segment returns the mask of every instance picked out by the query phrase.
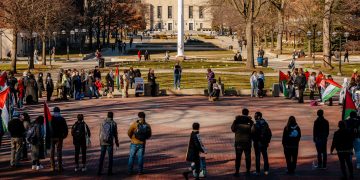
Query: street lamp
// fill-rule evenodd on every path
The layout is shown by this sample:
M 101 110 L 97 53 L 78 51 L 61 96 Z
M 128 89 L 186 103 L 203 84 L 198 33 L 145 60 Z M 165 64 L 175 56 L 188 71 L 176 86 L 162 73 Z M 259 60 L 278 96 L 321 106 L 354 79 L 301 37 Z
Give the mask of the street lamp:
M 350 33 L 349 32 L 345 32 L 344 35 L 344 36 L 346 39 L 346 44 L 348 39 L 348 38 L 350 35 Z
M 62 30 L 61 33 L 63 35 L 66 37 L 66 41 L 67 51 L 67 59 L 69 62 L 69 37 L 65 35 L 67 34 L 65 30 Z
M 343 34 L 346 39 L 347 41 L 347 39 L 350 35 L 350 33 L 348 32 L 343 33 L 345 34 L 339 33 L 337 33 L 335 30 L 332 34 L 332 35 L 335 39 L 337 36 L 338 35 L 339 35 L 339 57 L 340 55 L 339 64 L 339 72 L 336 74 L 340 76 L 342 75 L 341 64 L 342 66 L 341 62 L 341 58 L 342 44 L 342 36 Z

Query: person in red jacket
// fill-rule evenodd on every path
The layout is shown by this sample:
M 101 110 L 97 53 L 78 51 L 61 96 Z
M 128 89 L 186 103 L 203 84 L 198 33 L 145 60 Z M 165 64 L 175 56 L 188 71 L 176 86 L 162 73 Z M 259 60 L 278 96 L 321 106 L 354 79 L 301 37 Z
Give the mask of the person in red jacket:
M 322 99 L 321 91 L 322 85 L 321 87 L 321 82 L 324 78 L 324 76 L 322 72 L 320 70 L 316 78 L 316 86 L 317 84 L 320 99 Z
M 141 50 L 139 50 L 138 53 L 138 60 L 141 61 Z
M 100 96 L 99 92 L 100 92 L 102 87 L 102 83 L 100 79 L 98 78 L 96 78 L 95 85 L 97 93 L 98 91 L 99 96 Z
M 17 86 L 18 96 L 18 103 L 17 101 L 18 108 L 22 108 L 23 104 L 24 90 L 24 85 L 22 79 L 19 79 L 18 82 Z

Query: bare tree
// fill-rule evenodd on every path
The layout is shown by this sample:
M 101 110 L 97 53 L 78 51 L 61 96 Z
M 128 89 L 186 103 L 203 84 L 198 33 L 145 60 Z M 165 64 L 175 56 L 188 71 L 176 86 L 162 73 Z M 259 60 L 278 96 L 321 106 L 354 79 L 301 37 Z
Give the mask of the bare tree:
M 278 19 L 277 26 L 278 24 L 277 33 L 278 31 L 277 39 L 277 43 L 276 50 L 279 51 L 279 54 L 282 54 L 282 43 L 284 27 L 284 23 L 285 9 L 288 2 L 288 0 L 270 0 L 271 4 L 275 5 L 274 6 L 277 10 L 277 15 Z

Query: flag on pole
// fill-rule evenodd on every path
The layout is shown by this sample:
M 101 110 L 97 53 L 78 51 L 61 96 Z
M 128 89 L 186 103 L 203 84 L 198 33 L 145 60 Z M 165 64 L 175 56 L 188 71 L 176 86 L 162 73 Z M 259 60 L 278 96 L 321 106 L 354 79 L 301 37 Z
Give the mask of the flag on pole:
M 10 119 L 8 111 L 6 104 L 5 104 L 2 109 L 1 113 L 2 125 L 4 134 L 5 133 L 8 131 L 8 123 Z
M 322 95 L 322 101 L 324 102 L 328 100 L 334 96 L 335 94 L 341 90 L 342 86 L 335 82 L 335 81 L 327 79 L 328 80 L 324 80 L 329 84 L 326 88 Z
M 0 87 L 3 86 L 5 86 L 7 81 L 7 74 L 5 71 L 1 73 L 0 76 Z
M 286 86 L 289 79 L 288 75 L 287 75 L 281 71 L 279 71 L 279 81 L 282 91 L 282 92 L 286 98 L 287 97 L 289 96 L 288 88 L 287 90 Z
M 115 72 L 116 75 L 116 79 L 117 87 L 118 91 L 120 89 L 120 85 L 119 74 L 119 67 L 116 68 L 116 74 Z
M 0 94 L 0 109 L 2 109 L 6 103 L 6 102 L 8 95 L 9 91 L 10 93 L 10 89 L 7 87 L 1 91 Z
M 46 130 L 49 125 L 50 125 L 52 118 L 49 108 L 46 102 L 44 102 L 44 137 L 46 137 Z
M 342 116 L 343 120 L 346 120 L 350 115 L 350 113 L 354 111 L 355 113 L 357 110 L 357 109 L 350 93 L 348 92 L 350 91 L 346 91 L 344 103 L 343 101 L 343 109 Z

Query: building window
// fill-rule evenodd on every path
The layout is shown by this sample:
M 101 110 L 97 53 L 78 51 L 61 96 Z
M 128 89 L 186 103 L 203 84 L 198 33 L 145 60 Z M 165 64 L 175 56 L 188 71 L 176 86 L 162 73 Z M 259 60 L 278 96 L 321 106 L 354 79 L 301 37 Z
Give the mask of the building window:
M 203 29 L 203 23 L 200 23 L 200 29 Z
M 172 23 L 168 23 L 168 30 L 171 31 L 172 31 Z
M 162 24 L 160 23 L 158 23 L 157 27 L 160 31 L 162 28 Z
M 203 15 L 204 7 L 203 6 L 199 6 L 199 18 L 204 18 L 204 13 Z
M 157 16 L 160 20 L 162 17 L 162 6 L 158 6 L 157 9 Z
M 168 19 L 172 19 L 172 6 L 168 6 Z
M 193 23 L 189 23 L 189 29 L 190 31 L 194 30 L 194 28 Z
M 189 6 L 189 18 L 193 18 L 193 6 Z

